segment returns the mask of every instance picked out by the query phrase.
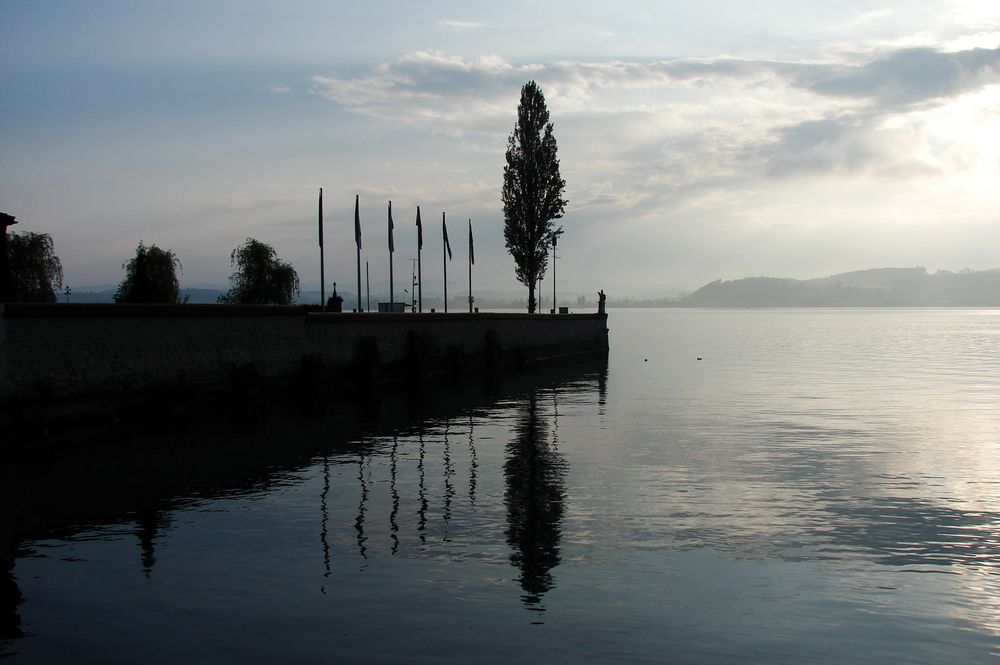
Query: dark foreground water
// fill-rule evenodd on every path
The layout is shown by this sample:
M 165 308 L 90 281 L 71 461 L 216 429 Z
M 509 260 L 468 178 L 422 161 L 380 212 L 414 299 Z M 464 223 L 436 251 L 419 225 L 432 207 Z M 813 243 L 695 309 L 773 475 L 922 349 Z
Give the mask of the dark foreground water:
M 62 452 L 38 467 L 6 468 L 4 480 L 19 550 L 12 576 L 24 603 L 0 606 L 3 630 L 21 636 L 0 642 L 0 654 L 16 662 L 130 663 L 377 662 L 980 663 L 1000 661 L 1000 310 L 611 310 L 609 362 L 582 361 L 536 369 L 489 386 L 473 381 L 457 388 L 388 399 L 373 411 L 334 410 L 317 417 L 272 410 L 252 423 L 227 420 L 191 423 L 175 416 L 98 449 Z

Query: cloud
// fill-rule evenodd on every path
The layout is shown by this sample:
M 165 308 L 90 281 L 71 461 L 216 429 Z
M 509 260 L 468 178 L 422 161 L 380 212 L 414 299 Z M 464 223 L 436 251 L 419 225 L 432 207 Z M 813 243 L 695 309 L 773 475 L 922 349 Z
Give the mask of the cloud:
M 446 32 L 470 32 L 480 30 L 487 26 L 484 22 L 449 20 L 439 20 L 435 26 L 435 30 Z
M 392 62 L 381 63 L 370 74 L 355 79 L 320 75 L 311 79 L 316 92 L 358 113 L 408 123 L 441 123 L 436 129 L 462 131 L 466 128 L 482 127 L 484 118 L 506 116 L 516 103 L 516 91 L 526 80 L 537 80 L 543 87 L 552 107 L 568 113 L 616 104 L 611 92 L 629 104 L 619 93 L 646 94 L 646 102 L 677 102 L 696 93 L 704 97 L 720 90 L 756 99 L 772 97 L 794 90 L 831 100 L 831 104 L 864 102 L 892 110 L 950 98 L 1000 81 L 1000 49 L 973 49 L 951 53 L 925 48 L 907 48 L 854 64 L 842 62 L 790 62 L 726 58 L 659 60 L 558 61 L 541 64 L 514 64 L 495 54 L 469 58 L 438 51 L 414 51 Z M 456 123 L 456 129 L 442 126 L 448 122 Z
M 925 157 L 926 141 L 917 127 L 900 123 L 880 123 L 865 115 L 847 114 L 781 127 L 774 131 L 777 141 L 763 153 L 768 165 L 768 174 L 773 177 L 796 176 L 821 174 L 856 175 L 901 178 L 929 175 L 940 172 L 940 166 Z
M 925 48 L 899 49 L 863 64 L 851 66 L 811 67 L 796 75 L 793 84 L 826 98 L 846 101 L 847 105 L 828 111 L 821 117 L 773 128 L 772 135 L 775 140 L 764 152 L 768 173 L 773 177 L 814 174 L 851 174 L 899 178 L 926 176 L 940 173 L 949 167 L 951 146 L 934 146 L 921 112 L 954 104 L 960 99 L 1000 81 L 1000 49 L 973 49 L 951 53 Z
M 798 80 L 797 84 L 824 96 L 867 99 L 882 106 L 893 107 L 909 106 L 960 95 L 988 84 L 1000 82 L 1000 49 L 974 49 L 950 53 L 927 48 L 910 48 L 896 51 L 859 66 L 814 67 Z
M 669 61 L 620 61 L 590 62 L 560 61 L 543 64 L 514 64 L 494 54 L 469 58 L 438 51 L 414 51 L 392 62 L 382 63 L 367 75 L 355 78 L 315 75 L 311 80 L 314 92 L 360 114 L 408 124 L 426 124 L 436 131 L 461 134 L 471 131 L 488 131 L 489 122 L 502 119 L 505 130 L 516 104 L 520 87 L 528 80 L 537 80 L 543 87 L 551 107 L 563 113 L 592 110 L 595 101 L 606 107 L 607 99 L 597 99 L 612 92 L 653 93 L 660 96 L 674 94 L 670 87 L 681 84 L 709 88 L 727 79 L 742 80 L 747 87 L 774 75 L 775 67 L 766 64 L 726 59 Z
M 273 94 L 288 94 L 290 91 L 290 87 L 283 85 L 278 85 L 272 87 L 270 91 Z
M 852 53 L 821 61 L 787 61 L 726 58 L 581 61 L 566 60 L 541 63 L 515 63 L 493 54 L 472 58 L 436 51 L 417 51 L 377 66 L 361 77 L 316 76 L 312 80 L 315 92 L 352 111 L 393 123 L 414 125 L 457 138 L 481 151 L 500 151 L 513 121 L 520 87 L 528 80 L 536 80 L 544 90 L 555 123 L 570 199 L 588 208 L 613 205 L 640 213 L 704 205 L 717 192 L 735 192 L 760 180 L 853 175 L 900 179 L 929 176 L 948 168 L 948 146 L 932 143 L 919 114 L 1000 82 L 1000 49 L 970 49 L 950 53 L 928 48 L 902 48 L 871 55 Z
M 860 28 L 873 28 L 876 22 L 892 15 L 893 11 L 887 8 L 864 12 L 856 12 L 856 18 L 850 21 L 834 26 L 831 31 L 849 32 L 853 32 Z

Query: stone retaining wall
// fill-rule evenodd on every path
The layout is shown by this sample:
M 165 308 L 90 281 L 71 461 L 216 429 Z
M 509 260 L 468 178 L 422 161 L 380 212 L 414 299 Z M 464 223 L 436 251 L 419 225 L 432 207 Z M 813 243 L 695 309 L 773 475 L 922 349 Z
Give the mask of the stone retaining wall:
M 366 365 L 387 368 L 406 366 L 428 375 L 460 365 L 467 369 L 482 363 L 504 364 L 518 360 L 607 348 L 606 314 L 524 314 L 470 313 L 431 314 L 323 313 L 296 306 L 35 304 L 6 304 L 0 316 L 0 401 L 109 395 L 163 388 L 228 382 L 237 368 L 248 368 L 261 377 L 291 376 L 308 361 L 334 371 Z

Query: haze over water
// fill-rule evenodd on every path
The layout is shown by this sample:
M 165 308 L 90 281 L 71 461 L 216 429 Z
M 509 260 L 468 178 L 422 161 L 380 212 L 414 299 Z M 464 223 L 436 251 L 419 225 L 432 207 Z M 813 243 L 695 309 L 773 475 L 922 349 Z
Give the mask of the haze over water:
M 315 418 L 274 411 L 256 422 L 174 424 L 170 433 L 86 452 L 67 451 L 41 468 L 16 470 L 26 510 L 16 519 L 25 539 L 13 573 L 25 602 L 16 608 L 24 636 L 1 644 L 0 655 L 16 654 L 11 662 L 402 662 L 979 663 L 1000 660 L 1000 322 L 1000 310 L 676 310 L 612 310 L 609 362 L 560 363 L 505 377 L 499 385 L 427 391 L 415 400 L 390 395 L 374 412 L 336 409 Z

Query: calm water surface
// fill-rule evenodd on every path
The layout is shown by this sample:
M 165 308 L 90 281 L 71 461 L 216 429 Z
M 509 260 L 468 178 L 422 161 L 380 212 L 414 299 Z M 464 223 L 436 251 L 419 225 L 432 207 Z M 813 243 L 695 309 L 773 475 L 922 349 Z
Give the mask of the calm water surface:
M 560 364 L 505 378 L 498 386 L 469 385 L 385 400 L 376 411 L 333 411 L 320 416 L 272 413 L 253 423 L 174 424 L 166 435 L 134 435 L 129 446 L 110 445 L 86 452 L 64 451 L 41 466 L 7 470 L 18 550 L 12 577 L 24 602 L 0 607 L 7 638 L 0 649 L 13 662 L 134 663 L 397 662 L 1000 663 L 1000 310 L 611 310 L 609 361 Z

